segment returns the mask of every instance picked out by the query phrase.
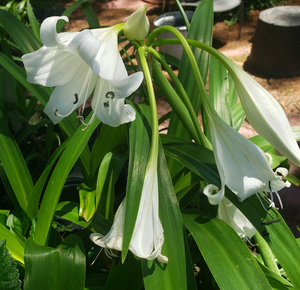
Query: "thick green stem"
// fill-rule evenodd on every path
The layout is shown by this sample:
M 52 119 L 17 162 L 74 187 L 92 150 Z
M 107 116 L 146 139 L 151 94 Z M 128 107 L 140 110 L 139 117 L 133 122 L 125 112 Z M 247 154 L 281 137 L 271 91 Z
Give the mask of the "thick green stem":
M 266 242 L 262 236 L 257 232 L 254 236 L 255 243 L 257 244 L 257 247 L 260 253 L 264 263 L 266 267 L 267 267 L 271 270 L 279 275 L 281 275 L 278 268 L 276 263 L 274 259 L 274 256 L 271 250 Z
M 192 120 L 194 127 L 197 133 L 198 140 L 200 140 L 200 144 L 209 149 L 213 149 L 212 148 L 211 144 L 203 132 L 200 125 L 196 114 L 189 98 L 184 88 L 181 83 L 167 63 L 164 59 L 155 49 L 147 47 L 146 51 L 150 53 L 154 56 L 156 60 L 160 62 L 171 78 L 177 90 L 180 95 L 182 100 L 188 111 Z
M 156 29 L 150 34 L 147 40 L 146 44 L 148 45 L 152 44 L 152 46 L 157 45 L 158 41 L 152 43 L 152 40 L 160 35 L 163 31 L 168 31 L 174 34 L 177 38 L 176 42 L 177 44 L 181 44 L 186 53 L 190 63 L 196 82 L 203 104 L 205 108 L 209 113 L 214 114 L 214 110 L 208 98 L 204 84 L 196 61 L 188 42 L 187 41 L 183 35 L 175 28 L 171 26 L 166 25 Z
M 219 60 L 226 68 L 229 72 L 230 74 L 234 75 L 235 73 L 233 69 L 232 68 L 236 65 L 229 59 L 216 49 L 204 43 L 199 42 L 194 40 L 186 39 L 189 45 L 202 49 L 206 51 Z M 181 44 L 180 40 L 178 39 L 159 39 L 154 42 L 153 42 L 152 46 L 155 47 L 166 44 Z
M 155 95 L 150 71 L 147 62 L 145 55 L 146 53 L 145 49 L 143 47 L 139 47 L 138 52 L 143 70 L 144 74 L 144 77 L 146 81 L 149 98 L 151 112 L 152 120 L 152 138 L 151 143 L 150 154 L 148 163 L 147 168 L 153 162 L 157 162 L 158 151 L 159 139 L 158 122 L 157 111 Z
M 152 67 L 153 76 L 155 84 L 163 95 L 166 100 L 170 105 L 177 116 L 192 138 L 198 143 L 200 143 L 190 115 L 186 107 L 180 98 L 162 72 L 158 62 L 154 59 Z

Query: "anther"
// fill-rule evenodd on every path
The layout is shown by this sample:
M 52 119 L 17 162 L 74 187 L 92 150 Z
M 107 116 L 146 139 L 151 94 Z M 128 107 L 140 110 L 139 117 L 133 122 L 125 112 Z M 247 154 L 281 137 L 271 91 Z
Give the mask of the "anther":
M 75 98 L 75 102 L 74 100 L 73 104 L 77 104 L 78 102 L 78 94 L 76 93 L 74 94 Z
M 106 93 L 105 97 L 107 98 L 114 99 L 115 95 L 113 91 L 110 91 Z
M 109 106 L 109 102 L 108 101 L 103 103 L 104 108 L 108 108 Z
M 56 108 L 54 108 L 53 111 L 54 115 L 57 116 L 58 109 Z

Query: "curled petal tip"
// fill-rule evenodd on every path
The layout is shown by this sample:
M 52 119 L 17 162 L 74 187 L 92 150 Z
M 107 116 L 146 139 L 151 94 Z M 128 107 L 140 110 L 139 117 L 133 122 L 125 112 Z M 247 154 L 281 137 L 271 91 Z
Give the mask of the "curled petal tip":
M 203 193 L 207 196 L 209 201 L 212 205 L 216 205 L 220 203 L 224 197 L 224 188 L 220 189 L 216 186 L 212 184 L 209 184 L 204 188 Z

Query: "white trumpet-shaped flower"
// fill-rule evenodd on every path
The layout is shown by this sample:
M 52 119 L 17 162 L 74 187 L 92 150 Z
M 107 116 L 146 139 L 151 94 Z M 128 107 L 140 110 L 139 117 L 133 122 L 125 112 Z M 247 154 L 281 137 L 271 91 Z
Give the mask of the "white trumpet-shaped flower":
M 32 53 L 27 54 L 22 57 L 27 74 L 27 80 L 31 83 L 38 84 L 55 88 L 44 110 L 51 120 L 56 124 L 83 104 L 83 109 L 87 99 L 93 92 L 93 98 L 91 106 L 94 111 L 90 124 L 96 115 L 102 122 L 114 127 L 127 122 L 135 120 L 135 110 L 129 105 L 124 105 L 125 98 L 134 92 L 141 84 L 143 77 L 143 73 L 139 72 L 132 75 L 128 76 L 126 69 L 118 50 L 118 45 L 117 38 L 118 34 L 123 28 L 123 24 L 116 25 L 112 27 L 90 30 L 84 30 L 80 32 L 62 33 L 56 33 L 56 25 L 58 20 L 69 21 L 65 15 L 61 17 L 49 17 L 42 22 L 40 33 L 41 39 L 44 45 L 38 50 Z
M 300 151 L 292 131 L 288 120 L 283 109 L 274 97 L 251 77 L 234 63 L 228 63 L 227 67 L 235 83 L 239 96 L 241 102 L 246 115 L 247 119 L 257 133 L 261 135 L 265 139 L 281 153 L 291 161 L 300 167 Z
M 237 233 L 243 240 L 247 240 L 249 243 L 251 238 L 255 235 L 257 231 L 254 227 L 250 222 L 238 208 L 225 197 L 224 198 L 220 203 L 218 209 L 218 217 L 230 225 Z
M 163 228 L 159 216 L 158 184 L 157 175 L 157 160 L 152 160 L 148 165 L 146 171 L 139 208 L 137 217 L 129 249 L 136 257 L 149 260 L 158 259 L 159 262 L 166 263 L 168 262 L 168 258 L 162 255 L 161 251 L 164 241 Z M 120 251 L 122 250 L 124 223 L 125 205 L 126 199 L 124 199 L 117 211 L 115 216 L 113 225 L 108 234 L 104 236 L 100 234 L 96 233 L 91 234 L 90 238 L 95 244 L 108 249 L 114 249 Z
M 208 109 L 208 121 L 211 134 L 214 156 L 219 173 L 221 182 L 221 189 L 215 194 L 215 185 L 209 185 L 205 187 L 204 192 L 208 197 L 210 203 L 215 205 L 220 203 L 224 196 L 225 192 L 225 184 L 235 194 L 241 202 L 255 193 L 260 200 L 258 193 L 266 192 L 275 193 L 284 187 L 289 187 L 291 183 L 281 180 L 287 173 L 286 168 L 280 168 L 274 173 L 269 164 L 264 152 L 254 144 L 243 136 L 222 120 L 214 110 Z
M 148 17 L 146 15 L 147 6 L 142 6 L 136 11 L 131 15 L 129 17 L 124 26 L 124 33 L 125 37 L 129 40 L 140 40 L 144 39 L 147 35 L 149 31 L 150 26 Z

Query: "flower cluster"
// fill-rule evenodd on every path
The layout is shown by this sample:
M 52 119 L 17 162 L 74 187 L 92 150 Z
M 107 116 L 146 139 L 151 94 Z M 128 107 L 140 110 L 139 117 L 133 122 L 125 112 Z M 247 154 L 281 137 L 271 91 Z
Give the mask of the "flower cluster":
M 143 72 L 138 72 L 129 76 L 118 50 L 118 33 L 123 30 L 124 24 L 120 24 L 107 28 L 103 28 L 70 33 L 56 33 L 56 25 L 58 20 L 69 21 L 65 15 L 61 17 L 49 17 L 41 24 L 40 34 L 43 45 L 38 51 L 24 55 L 22 58 L 27 74 L 27 80 L 32 83 L 55 88 L 44 110 L 51 120 L 56 124 L 75 110 L 81 106 L 85 107 L 86 100 L 93 94 L 93 97 L 91 105 L 94 112 L 88 124 L 85 124 L 81 113 L 78 117 L 85 125 L 89 125 L 96 116 L 105 124 L 115 127 L 135 119 L 135 111 L 130 105 L 126 105 L 124 100 L 135 91 L 141 84 L 143 77 Z

